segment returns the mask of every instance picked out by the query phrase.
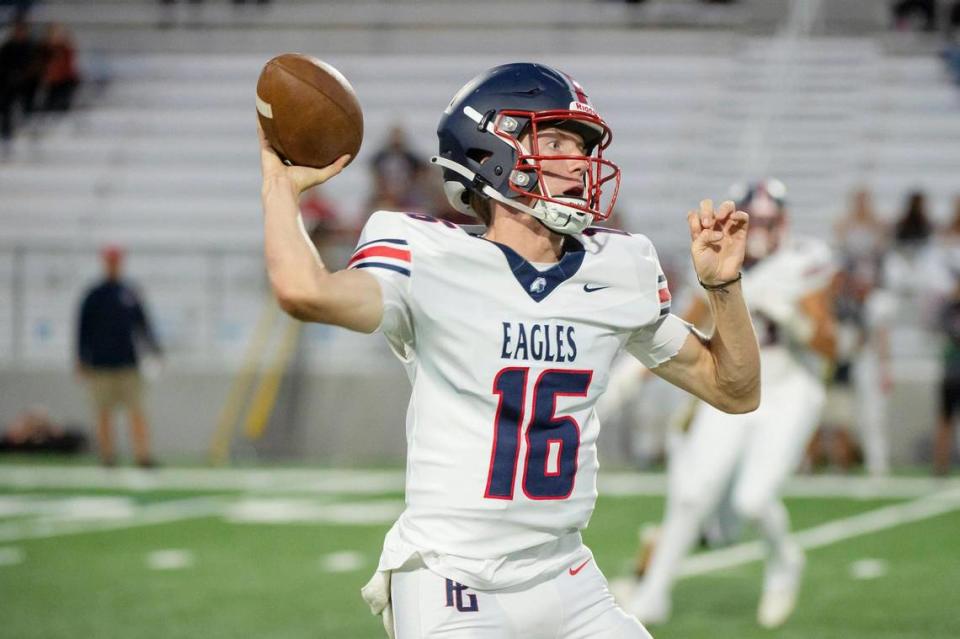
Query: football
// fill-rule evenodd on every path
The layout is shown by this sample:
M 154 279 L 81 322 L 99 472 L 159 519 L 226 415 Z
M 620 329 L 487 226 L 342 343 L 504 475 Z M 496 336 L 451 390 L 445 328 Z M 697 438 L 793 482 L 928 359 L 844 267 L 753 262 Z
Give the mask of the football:
M 261 72 L 256 89 L 256 105 L 259 121 L 269 143 L 286 163 L 320 168 L 330 164 L 343 154 L 351 154 L 351 163 L 360 149 L 363 136 L 363 115 L 355 92 L 346 78 L 334 67 L 318 59 L 303 54 L 285 53 L 268 61 Z

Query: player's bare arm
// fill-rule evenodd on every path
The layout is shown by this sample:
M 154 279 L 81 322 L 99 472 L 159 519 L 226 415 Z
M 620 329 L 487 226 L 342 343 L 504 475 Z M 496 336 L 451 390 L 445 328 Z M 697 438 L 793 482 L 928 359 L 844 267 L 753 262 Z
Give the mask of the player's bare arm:
M 301 193 L 311 187 L 325 182 L 339 174 L 351 157 L 346 154 L 330 165 L 321 169 L 285 165 L 267 142 L 262 130 L 258 127 L 261 155 L 266 264 L 272 288 L 281 308 L 296 319 L 336 325 L 363 332 L 373 332 L 381 321 L 383 310 L 381 291 L 374 277 L 362 271 L 346 270 L 333 273 L 327 270 L 306 233 L 299 213 L 298 200 Z
M 679 315 L 683 320 L 695 326 L 700 330 L 709 334 L 713 329 L 711 310 L 706 300 L 700 297 L 694 297 L 684 311 Z
M 691 251 L 697 276 L 707 290 L 707 299 L 715 327 L 711 338 L 704 340 L 693 334 L 687 339 L 677 356 L 654 369 L 655 374 L 684 389 L 721 410 L 736 413 L 751 412 L 760 404 L 760 369 L 759 348 L 751 319 L 744 300 L 739 278 L 744 256 L 749 217 L 745 212 L 736 210 L 732 201 L 725 201 L 716 211 L 711 200 L 703 200 L 698 211 L 689 211 L 688 220 L 691 237 Z

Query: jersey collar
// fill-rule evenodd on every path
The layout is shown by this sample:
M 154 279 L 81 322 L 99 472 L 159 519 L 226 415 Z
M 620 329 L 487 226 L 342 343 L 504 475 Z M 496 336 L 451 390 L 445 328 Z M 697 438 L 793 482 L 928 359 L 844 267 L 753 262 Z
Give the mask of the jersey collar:
M 533 301 L 538 303 L 544 299 L 558 286 L 575 275 L 578 271 L 583 261 L 585 253 L 583 245 L 573 238 L 567 238 L 564 247 L 565 251 L 563 256 L 558 263 L 545 271 L 540 271 L 508 246 L 499 243 L 485 238 L 481 238 L 497 247 L 505 256 L 512 272 L 520 285 Z

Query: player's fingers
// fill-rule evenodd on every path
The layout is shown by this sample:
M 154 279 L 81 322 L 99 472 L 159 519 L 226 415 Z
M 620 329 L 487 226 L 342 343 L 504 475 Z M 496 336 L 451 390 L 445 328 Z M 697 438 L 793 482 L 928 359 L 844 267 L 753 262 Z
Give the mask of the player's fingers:
M 344 155 L 339 158 L 333 163 L 325 167 L 319 169 L 310 167 L 298 166 L 294 166 L 289 168 L 296 184 L 301 192 L 313 186 L 321 184 L 331 179 L 341 172 L 350 159 L 351 155 Z
M 716 212 L 716 217 L 718 221 L 723 222 L 735 211 L 735 203 L 729 200 L 725 200 L 727 201 L 722 202 Z
M 333 163 L 319 170 L 323 180 L 324 181 L 328 180 L 340 173 L 350 160 L 351 158 L 350 154 L 346 154 L 341 156 Z
M 265 133 L 258 119 L 257 122 L 257 130 L 258 138 L 260 143 L 261 149 L 268 150 L 272 152 L 272 148 L 267 140 Z
M 349 163 L 352 158 L 351 154 L 344 154 L 337 159 L 332 166 L 337 166 L 337 174 Z
M 731 234 L 736 233 L 748 228 L 749 222 L 749 215 L 743 211 L 735 211 L 731 213 L 725 226 Z
M 700 224 L 700 219 L 697 211 L 690 210 L 687 217 L 691 238 L 691 240 L 696 240 L 700 234 L 702 228 Z
M 705 244 L 712 244 L 718 242 L 724 238 L 724 233 L 720 230 L 716 230 L 708 228 L 704 228 L 700 234 L 700 240 Z
M 260 145 L 262 167 L 266 170 L 274 171 L 282 167 L 282 162 L 278 155 L 267 140 L 259 121 L 257 124 L 258 137 Z
M 700 202 L 700 223 L 702 227 L 707 228 L 714 226 L 715 219 L 713 206 L 713 202 L 709 199 L 705 199 Z

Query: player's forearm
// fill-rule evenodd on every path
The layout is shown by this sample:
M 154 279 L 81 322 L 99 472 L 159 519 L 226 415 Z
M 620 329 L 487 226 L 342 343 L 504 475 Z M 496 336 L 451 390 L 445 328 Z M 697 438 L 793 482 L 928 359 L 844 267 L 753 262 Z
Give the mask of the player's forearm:
M 315 248 L 308 238 L 299 214 L 297 194 L 291 182 L 284 177 L 267 179 L 263 184 L 262 199 L 264 211 L 264 234 L 266 266 L 273 291 L 283 309 L 295 316 L 307 306 L 319 304 L 323 293 L 322 281 L 328 274 Z
M 265 257 L 271 285 L 282 309 L 297 320 L 329 324 L 367 333 L 374 331 L 380 324 L 383 312 L 382 296 L 379 285 L 372 275 L 356 270 L 343 270 L 332 274 L 325 268 L 315 248 L 307 235 L 299 216 L 297 191 L 286 178 L 266 179 L 262 193 L 265 219 Z
M 752 322 L 743 297 L 741 286 L 738 282 L 724 289 L 708 292 L 708 299 L 714 320 L 715 328 L 708 347 L 714 363 L 717 390 L 729 401 L 730 412 L 748 412 L 756 409 L 760 399 L 760 364 L 759 349 Z

